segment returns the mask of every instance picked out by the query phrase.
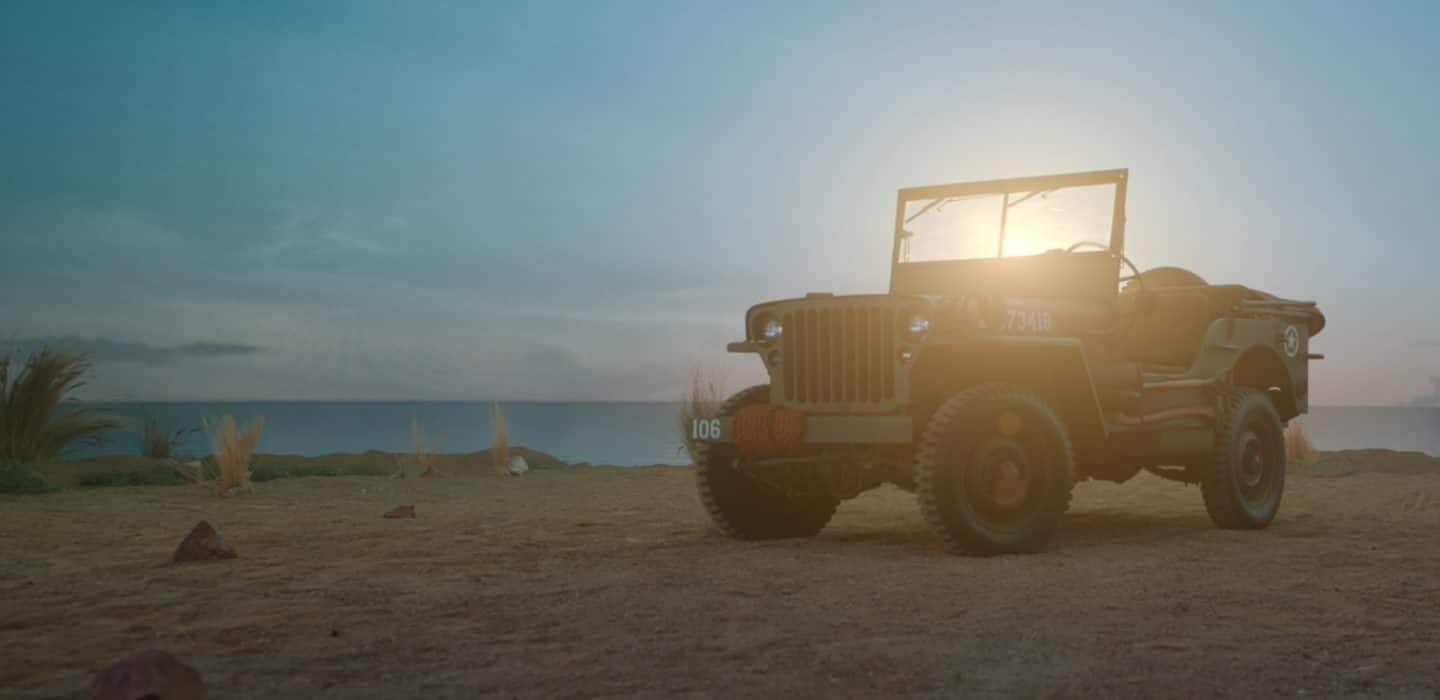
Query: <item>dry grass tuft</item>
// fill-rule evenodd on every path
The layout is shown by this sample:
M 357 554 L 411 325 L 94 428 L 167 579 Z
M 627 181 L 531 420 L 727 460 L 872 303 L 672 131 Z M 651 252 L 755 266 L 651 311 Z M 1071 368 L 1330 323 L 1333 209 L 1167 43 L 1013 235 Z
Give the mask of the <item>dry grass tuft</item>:
M 691 422 L 694 418 L 715 415 L 723 401 L 723 391 L 719 384 L 697 368 L 692 374 L 689 388 L 681 403 L 681 408 L 677 418 L 677 425 L 683 441 L 683 446 L 693 463 L 697 459 L 696 451 L 697 445 L 691 432 Z
M 218 466 L 218 477 L 212 486 L 217 495 L 225 495 L 233 490 L 246 487 L 250 482 L 250 463 L 263 426 L 263 419 L 258 417 L 251 420 L 244 433 L 239 433 L 235 419 L 227 414 L 221 418 L 218 426 L 211 426 L 206 422 L 206 428 L 212 437 L 215 460 Z
M 433 476 L 439 474 L 435 467 L 436 459 L 436 452 L 427 449 L 422 431 L 416 417 L 412 413 L 412 439 L 413 459 L 420 470 L 420 476 Z
M 496 471 L 502 475 L 507 473 L 510 461 L 510 441 L 506 421 L 498 403 L 495 401 L 493 408 L 493 432 L 490 450 L 493 465 Z
M 1298 420 L 1292 420 L 1285 429 L 1284 438 L 1287 460 L 1291 463 L 1307 463 L 1312 461 L 1317 457 L 1318 452 L 1302 422 Z

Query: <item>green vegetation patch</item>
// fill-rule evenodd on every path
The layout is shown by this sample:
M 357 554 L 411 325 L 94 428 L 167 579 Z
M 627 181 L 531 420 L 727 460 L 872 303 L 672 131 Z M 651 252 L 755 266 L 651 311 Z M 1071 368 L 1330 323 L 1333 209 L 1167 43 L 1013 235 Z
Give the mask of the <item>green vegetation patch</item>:
M 290 466 L 266 464 L 251 467 L 251 481 L 260 482 L 286 478 L 355 476 L 383 476 L 389 473 L 383 467 L 372 465 L 339 466 L 331 465 L 301 466 Z
M 131 469 L 106 469 L 85 474 L 79 477 L 78 484 L 84 487 L 153 486 L 184 485 L 190 483 L 172 467 L 157 465 L 152 467 Z
M 27 464 L 16 461 L 0 461 L 0 493 L 15 494 L 26 494 L 45 493 L 59 490 L 59 487 L 53 485 L 42 475 L 37 472 Z

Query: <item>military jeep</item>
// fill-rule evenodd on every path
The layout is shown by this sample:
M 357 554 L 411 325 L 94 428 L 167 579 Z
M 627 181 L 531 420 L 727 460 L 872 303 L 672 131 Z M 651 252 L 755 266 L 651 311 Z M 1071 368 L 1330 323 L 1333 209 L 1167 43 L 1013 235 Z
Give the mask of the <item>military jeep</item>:
M 745 339 L 728 345 L 729 352 L 758 354 L 771 380 L 733 395 L 714 414 L 691 421 L 700 497 L 717 526 L 732 538 L 759 539 L 813 536 L 827 524 L 840 502 L 888 482 L 916 493 L 924 517 L 949 549 L 976 554 L 1032 552 L 1044 547 L 1068 507 L 1076 480 L 1127 481 L 1143 470 L 1167 479 L 1198 485 L 1211 521 L 1225 529 L 1263 529 L 1278 513 L 1286 472 L 1285 425 L 1308 409 L 1310 341 L 1326 324 L 1314 302 L 1284 299 L 1240 285 L 1212 284 L 1181 268 L 1163 267 L 1141 272 L 1124 254 L 1127 169 L 901 189 L 896 207 L 889 292 L 869 295 L 818 294 L 757 304 L 745 314 Z

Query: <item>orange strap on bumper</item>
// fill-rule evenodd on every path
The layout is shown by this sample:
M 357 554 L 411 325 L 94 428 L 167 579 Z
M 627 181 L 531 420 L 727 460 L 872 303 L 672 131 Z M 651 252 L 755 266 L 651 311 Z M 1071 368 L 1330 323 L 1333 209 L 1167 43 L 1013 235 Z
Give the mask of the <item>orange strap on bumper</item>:
M 766 404 L 743 407 L 736 412 L 732 424 L 732 438 L 741 456 L 752 457 L 772 456 L 802 447 L 806 417 L 804 413 Z

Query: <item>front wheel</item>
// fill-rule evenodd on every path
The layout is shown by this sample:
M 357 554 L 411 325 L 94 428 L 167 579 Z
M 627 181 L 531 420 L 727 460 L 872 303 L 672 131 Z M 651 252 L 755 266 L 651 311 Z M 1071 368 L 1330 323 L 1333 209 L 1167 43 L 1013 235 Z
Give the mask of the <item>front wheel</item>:
M 744 472 L 734 443 L 703 443 L 697 451 L 696 466 L 698 491 L 703 505 L 718 528 L 731 538 L 753 540 L 813 537 L 829 522 L 839 503 L 814 474 L 784 486 L 764 481 Z M 732 416 L 741 408 L 768 402 L 769 386 L 761 385 L 741 391 L 726 401 L 719 410 L 720 416 Z
M 916 469 L 917 493 L 925 519 L 951 550 L 983 555 L 1039 551 L 1049 539 L 1069 505 L 1074 476 L 1073 452 L 1064 424 L 1046 400 L 1018 386 L 990 384 L 967 389 L 945 402 L 930 420 L 921 442 Z
M 1210 466 L 1200 485 L 1206 509 L 1216 526 L 1227 529 L 1264 529 L 1277 514 L 1284 488 L 1286 461 L 1283 424 L 1269 396 L 1264 392 L 1251 388 L 1230 391 L 1222 397 L 1222 413 L 1217 421 L 1215 443 Z

